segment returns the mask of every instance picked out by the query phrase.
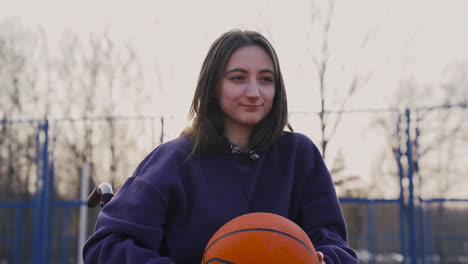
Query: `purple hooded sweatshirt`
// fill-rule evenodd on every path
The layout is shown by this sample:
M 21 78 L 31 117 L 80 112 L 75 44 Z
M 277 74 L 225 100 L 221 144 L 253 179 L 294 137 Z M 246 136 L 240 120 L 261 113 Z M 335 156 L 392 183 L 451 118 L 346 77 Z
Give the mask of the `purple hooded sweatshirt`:
M 284 132 L 267 150 L 254 155 L 227 150 L 225 153 L 188 158 L 193 146 L 191 139 L 187 137 L 181 137 L 160 145 L 145 158 L 108 204 L 104 206 L 98 217 L 94 233 L 85 244 L 83 254 L 85 263 L 155 263 L 200 264 L 205 246 L 210 238 L 223 224 L 240 215 L 252 212 L 267 212 L 281 215 L 297 223 L 309 236 L 317 251 L 324 252 L 326 264 L 341 263 L 352 264 L 357 262 L 356 254 L 347 244 L 347 233 L 344 219 L 329 172 L 318 150 L 311 140 L 302 134 Z

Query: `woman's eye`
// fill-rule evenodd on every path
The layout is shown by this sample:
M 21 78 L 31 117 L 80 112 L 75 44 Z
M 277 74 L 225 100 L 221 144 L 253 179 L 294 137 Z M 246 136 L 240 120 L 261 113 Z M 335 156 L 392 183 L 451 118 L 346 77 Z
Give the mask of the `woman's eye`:
M 261 81 L 267 83 L 272 83 L 273 82 L 273 78 L 269 77 L 263 77 L 262 76 Z
M 234 76 L 229 79 L 236 81 L 244 80 L 244 77 L 242 76 Z

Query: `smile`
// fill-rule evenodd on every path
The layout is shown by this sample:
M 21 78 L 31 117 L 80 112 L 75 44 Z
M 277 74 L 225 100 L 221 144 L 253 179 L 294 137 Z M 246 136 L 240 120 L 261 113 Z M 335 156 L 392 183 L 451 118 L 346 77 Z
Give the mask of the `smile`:
M 241 104 L 241 106 L 246 107 L 257 108 L 263 106 L 261 105 L 253 105 Z

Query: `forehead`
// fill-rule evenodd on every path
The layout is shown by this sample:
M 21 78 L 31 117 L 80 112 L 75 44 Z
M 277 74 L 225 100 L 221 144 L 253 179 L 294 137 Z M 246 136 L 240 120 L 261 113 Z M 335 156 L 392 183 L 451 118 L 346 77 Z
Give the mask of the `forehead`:
M 234 51 L 231 55 L 226 65 L 226 70 L 239 67 L 248 70 L 254 70 L 269 69 L 273 71 L 274 67 L 272 59 L 262 47 L 256 45 L 247 46 L 241 47 Z

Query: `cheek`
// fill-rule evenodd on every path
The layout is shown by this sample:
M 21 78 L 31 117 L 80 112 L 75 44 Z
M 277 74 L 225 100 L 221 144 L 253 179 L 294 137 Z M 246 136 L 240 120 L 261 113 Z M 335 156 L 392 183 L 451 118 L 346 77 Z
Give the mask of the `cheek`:
M 219 105 L 223 111 L 224 112 L 233 107 L 234 102 L 236 101 L 235 98 L 232 93 L 227 92 L 226 90 L 222 90 L 220 89 L 217 94 L 217 98 Z
M 219 101 L 224 103 L 225 104 L 229 104 L 234 103 L 242 97 L 242 93 L 235 89 L 235 87 L 231 87 L 227 86 L 229 87 L 224 87 L 224 89 L 220 89 L 217 97 Z
M 271 88 L 273 89 L 269 89 L 265 91 L 264 97 L 266 101 L 267 101 L 271 104 L 272 104 L 276 93 L 275 88 Z

